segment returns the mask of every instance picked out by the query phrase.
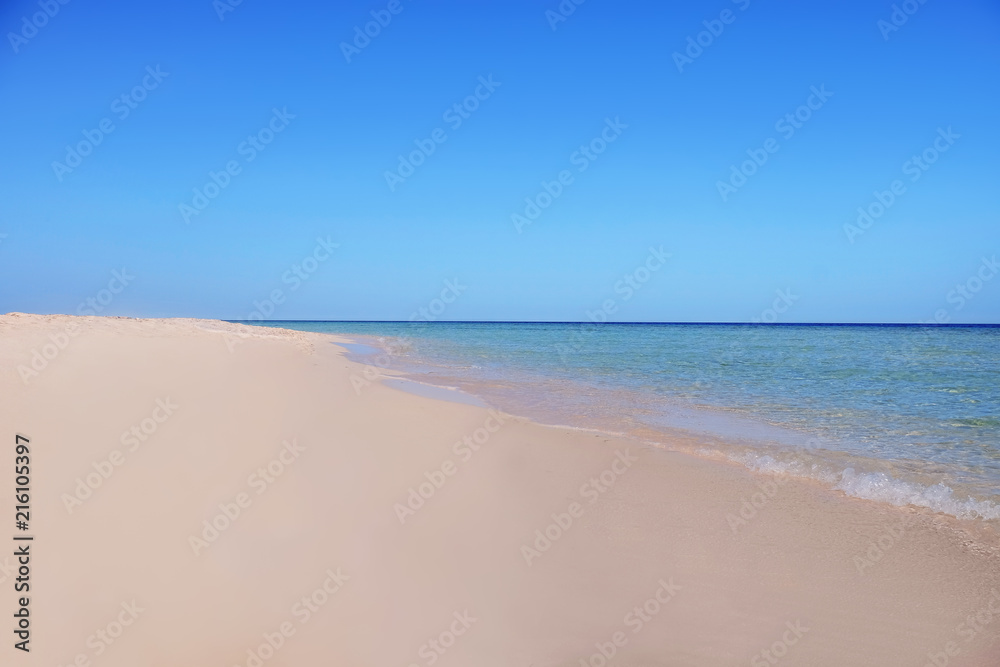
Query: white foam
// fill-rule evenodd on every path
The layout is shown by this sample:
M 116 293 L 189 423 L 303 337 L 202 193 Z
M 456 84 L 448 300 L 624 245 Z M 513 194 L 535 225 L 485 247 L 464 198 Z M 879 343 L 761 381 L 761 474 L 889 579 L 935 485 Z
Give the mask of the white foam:
M 729 454 L 725 455 L 728 459 L 741 464 L 753 471 L 766 474 L 777 475 L 790 475 L 811 478 L 833 484 L 836 480 L 836 476 L 825 470 L 817 463 L 808 463 L 793 458 L 789 460 L 780 460 L 770 455 L 757 453 L 752 451 L 739 454 Z
M 951 515 L 961 519 L 974 519 L 995 520 L 1000 519 L 1000 504 L 987 500 L 979 500 L 969 497 L 962 499 L 956 497 L 952 488 L 942 483 L 927 486 L 901 480 L 881 472 L 858 472 L 853 468 L 848 468 L 837 474 L 815 463 L 811 464 L 795 459 L 781 460 L 770 455 L 755 452 L 725 453 L 715 452 L 756 472 L 773 475 L 788 475 L 812 478 L 826 483 L 850 496 L 900 506 L 912 505 Z M 701 450 L 704 455 L 709 450 Z
M 1000 505 L 984 500 L 978 500 L 968 497 L 964 500 L 956 498 L 952 489 L 941 483 L 925 486 L 898 480 L 884 473 L 858 473 L 852 468 L 848 468 L 842 473 L 840 482 L 834 487 L 850 496 L 889 503 L 897 506 L 914 505 L 949 514 L 964 519 L 1000 519 Z

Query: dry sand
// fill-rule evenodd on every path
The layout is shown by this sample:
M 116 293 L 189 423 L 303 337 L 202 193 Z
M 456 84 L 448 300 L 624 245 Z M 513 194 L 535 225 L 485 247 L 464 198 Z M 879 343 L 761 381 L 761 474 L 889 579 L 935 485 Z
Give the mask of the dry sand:
M 365 377 L 362 367 L 345 359 L 337 337 L 195 320 L 148 320 L 11 314 L 0 318 L 0 414 L 5 444 L 0 459 L 1 554 L 13 553 L 15 433 L 31 440 L 31 652 L 15 651 L 10 619 L 16 608 L 14 558 L 0 556 L 0 611 L 5 617 L 1 665 L 200 666 L 457 666 L 900 665 L 1000 665 L 1000 563 L 988 537 L 946 517 L 852 499 L 819 487 L 586 431 L 549 427 L 474 406 L 415 395 Z M 36 351 L 37 375 L 26 374 Z

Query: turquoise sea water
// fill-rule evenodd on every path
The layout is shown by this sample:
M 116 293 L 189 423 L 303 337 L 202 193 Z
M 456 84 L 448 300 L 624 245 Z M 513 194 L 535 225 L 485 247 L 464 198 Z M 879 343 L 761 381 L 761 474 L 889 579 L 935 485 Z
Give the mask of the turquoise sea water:
M 900 505 L 915 504 L 969 519 L 1000 520 L 1000 327 L 982 327 L 612 324 L 267 322 L 268 326 L 344 334 L 381 351 L 378 355 L 353 350 L 356 360 L 403 372 L 422 382 L 460 388 L 504 410 L 548 422 L 631 434 L 652 442 L 667 443 L 678 430 L 697 437 L 696 454 L 732 459 L 754 469 L 809 476 L 853 495 Z

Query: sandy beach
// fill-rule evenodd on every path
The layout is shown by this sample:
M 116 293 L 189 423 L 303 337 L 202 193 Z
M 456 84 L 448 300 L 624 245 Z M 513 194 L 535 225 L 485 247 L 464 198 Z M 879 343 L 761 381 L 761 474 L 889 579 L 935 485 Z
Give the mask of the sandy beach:
M 133 666 L 532 666 L 829 665 L 992 666 L 1000 664 L 1000 561 L 995 534 L 941 514 L 853 499 L 823 487 L 584 430 L 547 426 L 478 406 L 419 395 L 382 382 L 389 374 L 346 360 L 342 337 L 189 319 L 156 320 L 11 314 L 0 317 L 0 409 L 6 442 L 0 465 L 3 516 L 14 517 L 15 435 L 29 442 L 31 463 L 30 654 L 17 652 L 7 631 L 2 664 Z M 18 607 L 13 546 L 0 559 L 0 609 L 9 622 Z

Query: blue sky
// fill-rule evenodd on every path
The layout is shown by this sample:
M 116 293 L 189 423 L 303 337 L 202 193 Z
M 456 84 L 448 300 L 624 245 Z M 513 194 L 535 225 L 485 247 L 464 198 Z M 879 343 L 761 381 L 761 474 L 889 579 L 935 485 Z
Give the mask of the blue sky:
M 256 311 L 275 319 L 408 319 L 453 284 L 461 286 L 438 319 L 580 321 L 611 298 L 617 320 L 837 322 L 1000 321 L 1000 281 L 989 261 L 1000 252 L 996 155 L 1000 154 L 1000 6 L 990 0 L 914 1 L 892 23 L 893 3 L 833 0 L 796 4 L 752 0 L 674 3 L 585 1 L 556 23 L 560 2 L 266 2 L 246 0 L 224 12 L 209 0 L 161 5 L 41 1 L 54 16 L 43 16 L 38 1 L 0 4 L 0 87 L 4 133 L 0 180 L 0 311 L 76 312 L 92 298 L 102 314 L 245 319 Z M 661 245 L 671 257 L 631 293 L 619 282 L 635 273 Z M 864 229 L 849 226 L 898 180 L 901 193 Z M 385 178 L 420 145 L 434 147 L 403 180 Z M 719 188 L 753 154 L 763 161 L 739 187 Z M 375 35 L 344 56 L 358 26 L 386 17 Z M 540 196 L 548 206 L 519 231 L 512 218 Z M 124 267 L 128 284 L 111 298 L 103 290 Z M 570 181 L 548 202 L 542 183 L 558 183 L 561 172 Z M 212 173 L 227 186 L 199 201 Z M 906 163 L 926 150 L 937 160 L 921 168 Z M 115 127 L 92 146 L 103 121 Z M 775 124 L 798 112 L 797 127 Z M 180 208 L 207 203 L 195 216 Z M 84 157 L 66 156 L 83 141 Z

